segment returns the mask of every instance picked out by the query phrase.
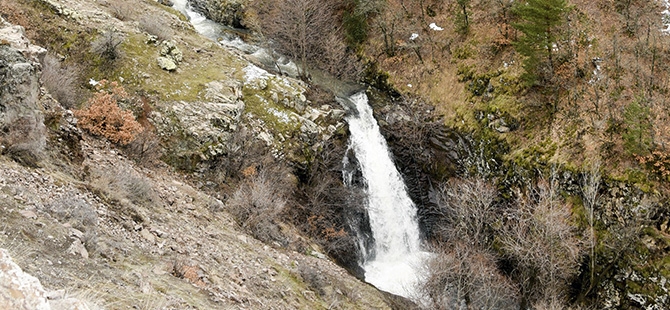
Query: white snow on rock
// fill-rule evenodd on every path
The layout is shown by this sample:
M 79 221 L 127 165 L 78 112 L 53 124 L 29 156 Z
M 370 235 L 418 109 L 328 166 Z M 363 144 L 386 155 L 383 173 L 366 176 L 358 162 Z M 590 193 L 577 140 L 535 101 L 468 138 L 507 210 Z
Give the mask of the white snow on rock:
M 662 31 L 667 34 L 670 34 L 670 0 L 662 0 L 662 5 L 666 8 L 665 10 L 661 12 L 662 16 L 662 22 L 664 26 L 664 27 Z
M 441 31 L 445 30 L 443 28 L 436 25 L 436 23 L 431 23 L 429 26 L 429 28 L 435 31 Z
M 251 64 L 246 67 L 242 70 L 245 72 L 245 80 L 249 81 L 253 81 L 261 79 L 265 79 L 270 78 L 271 74 L 267 72 L 267 71 L 252 64 Z
M 416 33 L 412 33 L 409 39 L 413 41 L 414 40 L 418 38 L 419 36 L 420 35 Z

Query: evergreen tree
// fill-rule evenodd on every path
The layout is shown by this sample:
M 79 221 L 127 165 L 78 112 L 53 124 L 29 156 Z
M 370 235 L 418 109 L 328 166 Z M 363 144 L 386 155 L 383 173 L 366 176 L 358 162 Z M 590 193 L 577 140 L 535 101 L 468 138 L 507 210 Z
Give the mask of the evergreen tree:
M 512 25 L 523 34 L 514 45 L 517 52 L 526 57 L 524 61 L 524 69 L 527 71 L 524 77 L 531 86 L 540 80 L 550 80 L 554 73 L 554 46 L 559 38 L 559 28 L 563 22 L 564 16 L 568 9 L 566 0 L 529 0 L 525 1 L 518 1 L 513 8 L 513 12 L 521 21 Z

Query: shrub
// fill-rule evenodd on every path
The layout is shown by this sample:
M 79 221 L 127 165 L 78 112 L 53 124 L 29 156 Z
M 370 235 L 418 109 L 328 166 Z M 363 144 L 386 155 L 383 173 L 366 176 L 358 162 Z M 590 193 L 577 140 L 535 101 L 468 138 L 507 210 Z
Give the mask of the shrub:
M 122 44 L 124 39 L 121 34 L 114 30 L 110 29 L 102 33 L 100 37 L 93 41 L 92 46 L 92 52 L 98 55 L 104 61 L 108 62 L 112 62 L 116 60 L 121 57 L 120 45 Z
M 163 149 L 160 144 L 160 140 L 155 133 L 149 130 L 145 129 L 137 135 L 135 137 L 124 149 L 130 158 L 141 164 L 148 164 L 158 161 L 163 154 Z
M 282 244 L 286 244 L 286 239 L 282 234 L 280 228 L 280 216 L 284 211 L 288 204 L 288 195 L 290 192 L 290 183 L 284 178 L 288 173 L 284 167 L 277 167 L 273 169 L 262 170 L 243 182 L 238 188 L 227 202 L 228 210 L 238 223 L 253 236 L 261 241 L 268 243 L 274 242 L 278 242 Z
M 139 26 L 141 30 L 151 35 L 155 36 L 160 40 L 168 40 L 172 38 L 173 34 L 171 30 L 168 25 L 166 25 L 159 20 L 146 15 L 139 20 Z
M 130 4 L 121 0 L 116 0 L 118 1 L 113 1 L 110 5 L 110 10 L 112 15 L 119 20 L 124 21 L 132 17 L 132 8 Z
M 636 156 L 637 161 L 658 176 L 663 180 L 670 180 L 670 153 L 658 150 L 654 150 L 650 154 L 646 156 Z
M 75 116 L 79 119 L 78 126 L 94 135 L 102 136 L 114 143 L 126 145 L 132 141 L 143 129 L 141 125 L 137 122 L 131 112 L 122 110 L 118 105 L 118 101 L 128 99 L 129 97 L 125 90 L 115 82 L 109 83 L 103 79 L 97 87 L 98 91 L 88 102 L 88 107 L 84 109 L 75 111 Z
M 518 290 L 510 281 L 497 270 L 495 257 L 486 251 L 481 250 L 474 246 L 463 243 L 456 243 L 437 251 L 427 264 L 428 277 L 421 288 L 421 292 L 429 297 L 431 309 L 519 309 L 518 302 Z
M 497 190 L 483 179 L 463 179 L 461 180 L 452 180 L 443 186 L 437 197 L 438 206 L 436 210 L 436 226 L 435 231 L 436 237 L 445 242 L 457 242 L 461 241 L 485 247 L 492 242 L 493 234 L 492 224 L 500 219 L 499 213 L 494 202 L 497 197 Z
M 570 283 L 579 271 L 580 243 L 575 230 L 570 223 L 571 210 L 568 205 L 562 202 L 558 194 L 556 180 L 550 182 L 542 181 L 527 195 L 519 195 L 517 207 L 508 211 L 505 217 L 508 220 L 500 233 L 500 242 L 505 256 L 515 264 L 513 275 L 521 285 L 524 301 L 531 302 L 556 299 L 561 301 L 568 289 Z
M 79 69 L 75 66 L 70 66 L 64 67 L 57 58 L 57 57 L 51 54 L 47 54 L 42 61 L 42 81 L 44 86 L 55 99 L 64 107 L 68 109 L 76 107 L 80 99 L 79 91 L 76 85 L 80 74 Z

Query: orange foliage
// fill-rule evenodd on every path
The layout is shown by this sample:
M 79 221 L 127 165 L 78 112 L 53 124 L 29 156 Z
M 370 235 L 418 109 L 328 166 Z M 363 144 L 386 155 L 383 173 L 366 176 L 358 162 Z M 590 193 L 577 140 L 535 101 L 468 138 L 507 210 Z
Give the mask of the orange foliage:
M 657 150 L 646 156 L 641 156 L 637 155 L 636 160 L 642 165 L 646 167 L 654 173 L 661 176 L 665 180 L 669 180 L 670 176 L 670 153 L 664 152 Z
M 115 82 L 108 83 L 105 79 L 96 87 L 98 91 L 88 102 L 88 107 L 84 109 L 75 111 L 75 115 L 78 119 L 78 126 L 94 135 L 102 136 L 114 143 L 125 145 L 129 143 L 135 139 L 136 135 L 143 131 L 143 127 L 136 121 L 133 115 L 130 111 L 123 110 L 118 106 L 118 101 L 128 99 L 129 97 L 125 90 Z

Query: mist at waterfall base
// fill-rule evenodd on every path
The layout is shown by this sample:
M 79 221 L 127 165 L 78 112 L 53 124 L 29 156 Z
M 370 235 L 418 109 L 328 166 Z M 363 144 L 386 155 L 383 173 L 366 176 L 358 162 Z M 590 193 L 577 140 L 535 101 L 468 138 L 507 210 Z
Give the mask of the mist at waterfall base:
M 422 268 L 423 264 L 430 254 L 421 250 L 420 235 L 415 206 L 409 197 L 403 181 L 391 158 L 386 142 L 380 131 L 365 93 L 358 93 L 349 98 L 358 112 L 347 117 L 351 134 L 349 148 L 355 153 L 367 190 L 367 208 L 374 241 L 374 249 L 366 249 L 370 256 L 364 259 L 365 280 L 380 289 L 394 294 L 410 298 L 418 297 L 416 289 L 423 276 Z M 345 175 L 345 183 L 351 183 L 351 176 Z

